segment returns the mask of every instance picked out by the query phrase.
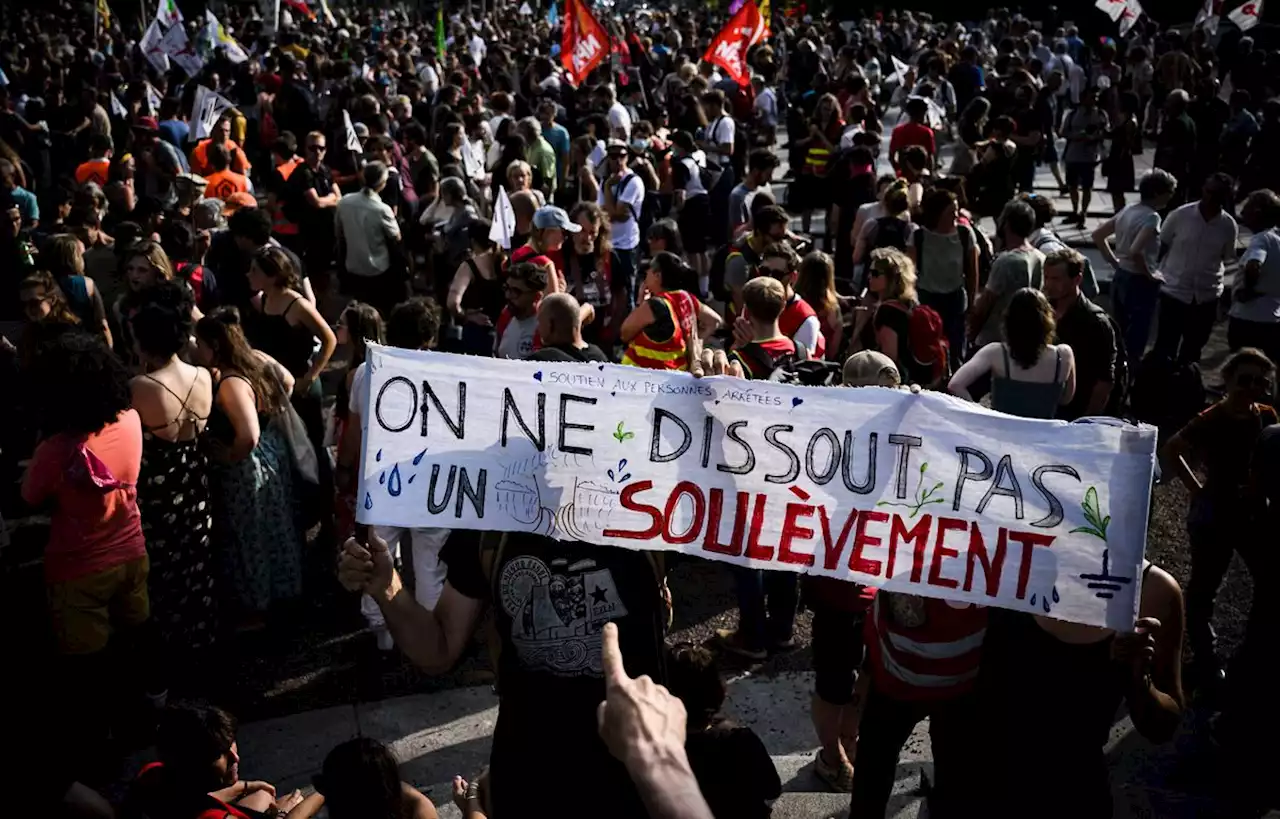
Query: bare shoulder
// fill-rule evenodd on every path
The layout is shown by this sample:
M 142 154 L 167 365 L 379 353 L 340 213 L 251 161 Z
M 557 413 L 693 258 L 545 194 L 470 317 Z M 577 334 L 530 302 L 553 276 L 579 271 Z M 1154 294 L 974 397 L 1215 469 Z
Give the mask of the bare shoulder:
M 1163 620 L 1168 619 L 1169 613 L 1175 611 L 1182 613 L 1182 590 L 1177 580 L 1165 570 L 1153 564 L 1144 573 L 1141 593 L 1140 616 L 1148 616 Z

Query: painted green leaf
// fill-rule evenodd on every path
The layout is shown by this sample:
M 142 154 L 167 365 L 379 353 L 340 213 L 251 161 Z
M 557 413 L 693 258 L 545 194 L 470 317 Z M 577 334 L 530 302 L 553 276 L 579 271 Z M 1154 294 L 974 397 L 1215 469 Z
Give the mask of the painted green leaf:
M 1077 527 L 1069 531 L 1070 534 L 1080 533 L 1084 533 L 1098 538 L 1105 539 L 1100 533 L 1091 527 Z
M 923 473 L 927 471 L 929 465 L 928 462 L 923 462 L 920 467 L 920 472 Z
M 1103 519 L 1102 524 L 1100 528 L 1104 532 L 1106 531 L 1112 518 L 1111 518 L 1110 514 Z
M 1091 486 L 1086 493 L 1083 506 L 1087 512 L 1091 513 L 1092 517 L 1098 518 L 1099 503 L 1096 488 Z

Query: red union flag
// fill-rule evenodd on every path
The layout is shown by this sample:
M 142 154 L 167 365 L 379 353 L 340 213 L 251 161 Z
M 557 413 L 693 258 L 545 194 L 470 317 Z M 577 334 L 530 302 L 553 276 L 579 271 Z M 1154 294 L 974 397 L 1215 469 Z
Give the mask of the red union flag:
M 749 48 L 761 39 L 765 32 L 765 22 L 754 0 L 747 0 L 727 23 L 712 42 L 703 59 L 719 66 L 740 86 L 749 85 L 750 75 L 746 59 Z
M 561 60 L 572 85 L 579 85 L 608 54 L 610 38 L 600 23 L 596 20 L 583 0 L 566 0 L 564 16 L 565 20 L 561 50 Z
M 1227 17 L 1242 31 L 1246 31 L 1257 25 L 1260 21 L 1263 4 L 1262 0 L 1251 0 L 1240 7 L 1231 12 Z

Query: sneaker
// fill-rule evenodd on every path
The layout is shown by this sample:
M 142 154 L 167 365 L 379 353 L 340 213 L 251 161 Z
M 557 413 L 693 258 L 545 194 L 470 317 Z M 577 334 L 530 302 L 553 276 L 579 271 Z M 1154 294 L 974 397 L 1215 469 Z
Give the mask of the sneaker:
M 814 774 L 832 791 L 840 793 L 850 793 L 852 788 L 853 767 L 847 763 L 832 765 L 828 764 L 823 755 L 823 751 L 819 749 L 815 754 L 814 765 Z
M 727 651 L 736 655 L 755 661 L 762 661 L 767 659 L 769 653 L 763 649 L 754 649 L 747 646 L 744 642 L 740 632 L 736 629 L 718 629 L 716 633 L 721 646 Z

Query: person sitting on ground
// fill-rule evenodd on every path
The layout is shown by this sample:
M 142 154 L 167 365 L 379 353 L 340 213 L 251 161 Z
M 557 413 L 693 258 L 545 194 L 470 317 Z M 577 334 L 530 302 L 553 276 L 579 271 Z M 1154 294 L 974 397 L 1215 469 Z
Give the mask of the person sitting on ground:
M 372 738 L 360 737 L 339 744 L 326 756 L 316 784 L 318 792 L 308 797 L 290 813 L 288 819 L 310 819 L 324 808 L 329 819 L 437 819 L 438 813 L 429 799 L 411 785 L 401 780 L 396 759 L 386 746 Z
M 953 375 L 948 388 L 953 394 L 974 401 L 968 387 L 985 376 L 990 379 L 991 407 L 998 411 L 1027 418 L 1055 418 L 1061 405 L 1069 404 L 1075 396 L 1076 384 L 1075 360 L 1071 347 L 1053 343 L 1056 327 L 1053 310 L 1043 293 L 1033 288 L 1024 288 L 1014 294 L 1003 319 L 1003 341 L 986 345 Z
M 541 340 L 542 347 L 528 356 L 529 360 L 570 362 L 575 361 L 609 362 L 608 358 L 600 348 L 583 340 L 581 308 L 577 300 L 570 293 L 555 293 L 542 298 L 537 309 L 537 333 Z
M 736 346 L 730 354 L 730 359 L 738 361 L 747 377 L 755 379 L 768 379 L 776 368 L 787 361 L 803 356 L 803 348 L 780 331 L 778 320 L 787 304 L 786 290 L 782 283 L 770 276 L 760 276 L 749 281 L 743 289 L 745 316 L 751 327 L 751 339 Z
M 223 709 L 200 702 L 172 704 L 161 713 L 156 736 L 157 761 L 144 766 L 129 788 L 121 812 L 123 819 L 254 819 L 287 814 L 304 801 L 299 791 L 278 799 L 274 785 L 266 782 L 241 780 L 239 768 L 241 760 L 236 740 L 237 720 Z
M 769 802 L 781 794 L 781 781 L 769 753 L 758 735 L 749 727 L 739 725 L 720 715 L 726 696 L 726 689 L 714 656 L 706 647 L 682 642 L 667 651 L 668 687 L 672 695 L 680 699 L 688 716 L 685 748 L 699 787 L 714 815 L 721 819 L 764 819 L 772 814 Z

